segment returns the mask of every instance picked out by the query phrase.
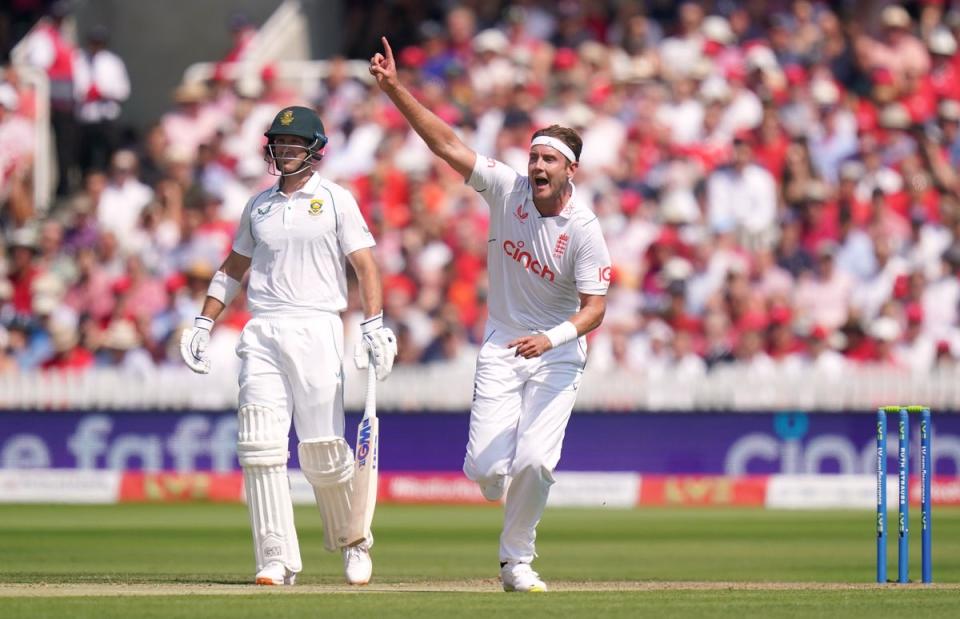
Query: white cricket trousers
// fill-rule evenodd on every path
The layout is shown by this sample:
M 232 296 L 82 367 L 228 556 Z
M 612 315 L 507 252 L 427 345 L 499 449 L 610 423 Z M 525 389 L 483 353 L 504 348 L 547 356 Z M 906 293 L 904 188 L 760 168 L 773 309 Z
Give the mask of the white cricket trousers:
M 303 568 L 296 531 L 287 470 L 289 433 L 292 421 L 300 441 L 343 436 L 342 371 L 343 335 L 342 324 L 339 315 L 319 312 L 308 317 L 271 316 L 251 318 L 243 330 L 236 351 L 241 360 L 238 424 L 238 458 L 243 469 L 244 487 L 253 536 L 256 568 L 258 574 L 271 563 L 281 562 L 289 573 L 295 574 Z M 332 524 L 325 522 L 325 535 Z
M 308 317 L 253 317 L 244 328 L 236 351 L 242 362 L 239 379 L 239 405 L 251 404 L 268 407 L 279 413 L 289 435 L 291 420 L 300 441 L 344 436 L 344 418 L 342 384 L 343 328 L 339 314 L 319 312 Z
M 511 478 L 505 502 L 504 525 L 500 540 L 500 562 L 532 562 L 535 556 L 536 529 L 545 508 L 550 488 L 554 481 L 553 472 L 560 458 L 564 434 L 576 397 L 586 359 L 586 345 L 583 337 L 548 351 L 539 358 L 527 359 L 515 355 L 515 349 L 506 347 L 511 340 L 532 333 L 507 328 L 493 320 L 488 320 L 484 341 L 478 355 L 464 472 L 468 478 L 486 486 L 502 483 L 507 475 Z

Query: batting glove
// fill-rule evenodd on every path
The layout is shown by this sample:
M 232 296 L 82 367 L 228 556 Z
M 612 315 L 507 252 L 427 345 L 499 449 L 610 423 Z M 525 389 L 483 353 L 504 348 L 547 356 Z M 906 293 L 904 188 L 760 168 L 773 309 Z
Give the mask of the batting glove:
M 368 319 L 361 323 L 362 340 L 356 346 L 354 359 L 357 369 L 364 369 L 368 367 L 369 359 L 372 356 L 377 378 L 382 381 L 387 378 L 391 372 L 397 352 L 397 340 L 391 329 L 383 326 L 383 314 L 381 313 Z
M 196 316 L 193 328 L 185 329 L 182 333 L 180 343 L 181 356 L 188 367 L 193 371 L 200 374 L 209 374 L 211 364 L 210 359 L 206 351 L 210 337 L 210 331 L 214 323 L 213 319 L 203 316 Z

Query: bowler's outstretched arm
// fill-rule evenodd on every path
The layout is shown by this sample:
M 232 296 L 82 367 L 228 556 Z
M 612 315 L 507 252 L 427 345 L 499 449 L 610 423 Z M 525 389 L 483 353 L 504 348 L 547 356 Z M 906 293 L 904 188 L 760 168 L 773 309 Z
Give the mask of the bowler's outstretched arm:
M 379 87 L 391 100 L 416 132 L 426 143 L 432 152 L 444 160 L 467 180 L 471 176 L 477 157 L 476 153 L 460 140 L 451 127 L 418 101 L 398 80 L 396 66 L 392 50 L 386 37 L 382 37 L 384 52 L 375 54 L 371 59 L 369 71 L 376 79 Z

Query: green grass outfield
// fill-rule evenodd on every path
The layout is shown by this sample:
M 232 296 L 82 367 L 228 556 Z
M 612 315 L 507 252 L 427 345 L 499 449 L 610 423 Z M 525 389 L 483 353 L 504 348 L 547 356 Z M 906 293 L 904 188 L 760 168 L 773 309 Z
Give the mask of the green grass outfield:
M 695 617 L 874 617 L 905 613 L 915 616 L 955 616 L 960 592 L 960 510 L 941 508 L 934 512 L 934 565 L 936 585 L 874 585 L 874 514 L 868 511 L 776 511 L 753 509 L 548 510 L 540 529 L 536 567 L 552 589 L 548 594 L 504 594 L 497 583 L 497 540 L 502 512 L 495 507 L 380 507 L 377 512 L 374 583 L 364 588 L 343 586 L 340 557 L 323 551 L 319 515 L 311 508 L 296 509 L 305 570 L 294 588 L 248 586 L 253 574 L 251 542 L 244 505 L 181 504 L 175 505 L 65 506 L 0 506 L 0 617 L 224 617 L 334 617 L 346 615 L 380 617 L 488 616 Z M 919 511 L 913 517 L 911 576 L 920 578 Z M 891 577 L 896 575 L 896 538 L 889 542 Z

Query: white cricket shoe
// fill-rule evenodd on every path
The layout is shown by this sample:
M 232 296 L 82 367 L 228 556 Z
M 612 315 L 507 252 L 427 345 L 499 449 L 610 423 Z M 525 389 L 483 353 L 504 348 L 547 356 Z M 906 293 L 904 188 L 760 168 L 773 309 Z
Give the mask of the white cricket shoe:
M 255 584 L 260 585 L 294 585 L 297 574 L 288 570 L 281 562 L 271 562 L 257 573 L 255 579 Z
M 344 547 L 342 551 L 344 566 L 344 571 L 347 583 L 353 585 L 364 585 L 369 583 L 372 573 L 372 561 L 369 550 L 369 546 L 365 541 L 355 545 Z
M 532 570 L 530 564 L 526 563 L 508 563 L 500 569 L 500 576 L 504 591 L 509 592 L 547 592 L 547 587 L 536 572 Z

